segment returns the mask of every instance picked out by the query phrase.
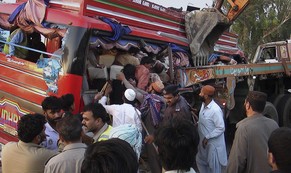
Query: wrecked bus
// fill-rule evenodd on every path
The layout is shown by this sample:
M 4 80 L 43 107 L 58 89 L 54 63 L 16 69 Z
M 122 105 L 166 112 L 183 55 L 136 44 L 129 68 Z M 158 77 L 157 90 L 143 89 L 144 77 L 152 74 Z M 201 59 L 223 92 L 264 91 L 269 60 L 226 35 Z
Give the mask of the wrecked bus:
M 17 140 L 17 123 L 22 115 L 32 112 L 42 113 L 41 103 L 46 96 L 53 95 L 60 96 L 71 92 L 75 98 L 75 113 L 81 111 L 84 104 L 88 103 L 94 94 L 101 89 L 105 81 L 114 78 L 115 70 L 120 71 L 120 61 L 118 65 L 114 65 L 115 57 L 121 54 L 129 54 L 137 58 L 147 55 L 153 56 L 163 64 L 162 73 L 164 73 L 166 82 L 173 82 L 176 78 L 175 69 L 181 67 L 205 65 L 205 60 L 209 55 L 215 42 L 241 11 L 247 3 L 236 5 L 229 11 L 229 19 L 214 9 L 191 15 L 189 13 L 176 11 L 145 0 L 138 1 L 134 0 L 59 0 L 41 1 L 33 0 L 29 1 L 17 0 L 17 3 L 0 3 L 0 31 L 1 35 L 0 44 L 0 95 L 0 143 L 6 143 L 13 140 Z M 37 50 L 30 47 L 11 43 L 7 40 L 16 27 L 22 29 L 28 36 L 34 33 L 41 34 L 41 40 L 45 45 L 46 51 Z M 44 54 L 35 62 L 31 61 L 29 57 L 23 58 L 8 55 L 2 51 L 6 45 L 13 46 Z M 92 48 L 97 49 L 92 55 L 98 54 L 99 62 L 102 66 L 97 67 L 89 63 L 90 52 Z M 219 15 L 219 21 L 207 23 L 201 20 L 196 24 L 194 18 L 201 18 L 200 15 L 207 15 L 209 19 Z M 191 27 L 202 30 L 209 28 L 197 38 Z M 192 37 L 186 32 L 191 29 Z M 206 44 L 209 40 L 212 44 Z M 46 59 L 43 55 L 49 56 Z M 188 14 L 188 18 L 184 18 Z

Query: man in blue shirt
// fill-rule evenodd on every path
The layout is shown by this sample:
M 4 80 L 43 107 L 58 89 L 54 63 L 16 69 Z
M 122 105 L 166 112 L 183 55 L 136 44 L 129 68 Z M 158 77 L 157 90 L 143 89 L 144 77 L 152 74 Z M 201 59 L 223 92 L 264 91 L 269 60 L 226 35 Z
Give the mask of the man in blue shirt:
M 197 165 L 200 173 L 219 173 L 223 172 L 223 168 L 227 165 L 227 157 L 225 140 L 224 136 L 225 126 L 223 117 L 223 113 L 221 109 L 217 103 L 213 99 L 215 92 L 215 88 L 209 85 L 202 86 L 199 96 L 202 102 L 203 102 L 199 113 L 198 129 L 200 141 L 198 148 L 198 153 L 196 159 Z

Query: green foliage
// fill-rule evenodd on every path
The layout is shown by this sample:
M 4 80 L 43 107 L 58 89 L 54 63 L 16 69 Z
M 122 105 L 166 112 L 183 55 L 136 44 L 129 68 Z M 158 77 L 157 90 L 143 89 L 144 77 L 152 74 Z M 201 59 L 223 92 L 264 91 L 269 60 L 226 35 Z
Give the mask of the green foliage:
M 233 24 L 231 28 L 233 31 L 239 35 L 239 42 L 240 46 L 249 56 L 249 58 L 252 58 L 258 45 L 267 42 L 285 40 L 290 38 L 291 30 L 291 0 L 251 0 L 249 6 L 242 13 L 239 17 Z

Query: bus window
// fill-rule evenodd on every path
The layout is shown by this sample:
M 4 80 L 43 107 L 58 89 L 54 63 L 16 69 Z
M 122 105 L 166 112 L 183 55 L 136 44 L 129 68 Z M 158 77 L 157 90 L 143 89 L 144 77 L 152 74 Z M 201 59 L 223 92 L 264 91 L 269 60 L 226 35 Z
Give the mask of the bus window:
M 277 58 L 276 51 L 276 47 L 266 47 L 268 48 L 264 48 L 262 51 L 262 55 L 261 59 L 267 61 L 265 60 L 269 60 L 276 59 Z
M 24 59 L 32 62 L 36 63 L 40 56 L 45 58 L 49 57 L 46 51 L 46 47 L 44 43 L 40 40 L 45 37 L 40 34 L 41 33 L 34 32 L 30 34 L 26 33 L 22 30 L 19 27 L 11 32 L 7 30 L 1 29 L 1 42 L 0 46 L 1 52 L 2 52 L 10 56 L 12 55 L 18 58 Z M 11 51 L 10 47 L 12 46 L 14 47 Z
M 17 28 L 12 27 L 10 31 L 10 35 L 8 37 L 4 46 L 3 51 L 6 55 L 7 56 L 15 56 L 22 59 L 26 59 L 28 53 L 28 49 L 26 47 L 28 46 L 29 40 L 28 33 L 21 29 L 22 28 L 15 27 Z

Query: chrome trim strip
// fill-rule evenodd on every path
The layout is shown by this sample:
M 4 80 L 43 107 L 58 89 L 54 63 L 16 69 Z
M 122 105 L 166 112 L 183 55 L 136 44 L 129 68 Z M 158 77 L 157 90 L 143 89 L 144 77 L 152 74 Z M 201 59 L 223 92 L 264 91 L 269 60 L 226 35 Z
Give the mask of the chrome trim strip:
M 63 5 L 77 8 L 80 8 L 80 3 L 72 2 L 61 2 L 57 0 L 51 0 L 48 2 L 52 4 Z
M 120 17 L 134 21 L 141 22 L 152 25 L 161 27 L 177 31 L 184 33 L 185 33 L 185 31 L 179 28 L 175 27 L 171 27 L 171 26 L 149 21 L 144 19 L 132 16 L 123 14 L 122 13 L 118 13 L 110 10 L 107 10 L 95 7 L 91 5 L 87 5 L 86 9 L 89 10 L 102 13 L 107 14 L 108 14 Z
M 20 69 L 13 68 L 11 67 L 0 63 L 0 66 L 11 69 L 12 70 L 22 73 L 27 75 L 32 76 L 39 79 L 43 79 L 44 78 L 40 75 L 32 74 L 24 71 L 18 70 Z
M 157 34 L 161 36 L 170 38 L 181 41 L 182 42 L 189 44 L 189 40 L 185 37 L 178 36 L 173 34 L 166 33 L 164 32 L 158 31 Z
M 39 92 L 34 91 L 31 89 L 27 89 L 30 87 L 23 87 L 19 85 L 17 85 L 11 82 L 4 80 L 1 78 L 0 77 L 0 81 L 1 81 L 10 85 L 12 85 L 19 88 L 24 89 L 24 90 L 35 94 L 38 95 L 45 97 L 47 96 L 46 92 L 36 88 L 33 88 L 33 89 L 41 91 Z

